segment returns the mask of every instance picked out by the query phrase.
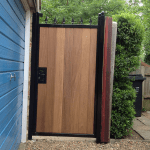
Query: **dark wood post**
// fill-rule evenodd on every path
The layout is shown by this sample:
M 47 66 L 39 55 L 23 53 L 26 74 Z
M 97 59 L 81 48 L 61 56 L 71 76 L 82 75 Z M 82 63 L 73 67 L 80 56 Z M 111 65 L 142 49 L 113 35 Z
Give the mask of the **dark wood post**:
M 108 143 L 110 140 L 110 127 L 109 129 L 110 121 L 110 84 L 111 64 L 111 49 L 112 31 L 112 18 L 106 17 L 105 20 L 105 31 L 104 46 L 103 63 L 103 81 L 102 90 L 103 88 L 102 95 L 102 100 L 101 109 L 102 107 L 101 114 L 101 142 L 106 143 Z

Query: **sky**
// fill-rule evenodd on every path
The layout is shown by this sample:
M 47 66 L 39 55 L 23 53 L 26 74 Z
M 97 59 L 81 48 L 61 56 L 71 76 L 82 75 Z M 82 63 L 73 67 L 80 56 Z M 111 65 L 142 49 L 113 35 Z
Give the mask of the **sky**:
M 143 6 L 143 3 L 141 3 L 141 0 L 139 0 L 139 6 Z M 129 0 L 126 0 L 127 3 L 129 3 Z M 134 2 L 134 0 L 131 1 Z

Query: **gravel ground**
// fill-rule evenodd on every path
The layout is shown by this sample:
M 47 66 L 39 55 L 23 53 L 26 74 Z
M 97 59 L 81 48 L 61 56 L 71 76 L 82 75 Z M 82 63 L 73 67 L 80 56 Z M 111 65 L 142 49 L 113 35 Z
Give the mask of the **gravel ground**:
M 45 139 L 42 140 L 32 140 L 27 142 L 25 148 L 25 150 L 67 150 L 87 150 L 134 150 L 150 150 L 150 140 L 149 142 L 144 141 L 128 140 L 113 140 L 115 141 L 107 144 L 97 144 L 93 141 L 57 141 Z
M 132 130 L 131 134 L 125 137 L 124 138 L 124 139 L 135 140 L 144 140 L 140 135 L 133 130 Z
M 25 143 L 21 143 L 19 150 L 83 150 L 81 149 L 86 150 L 150 150 L 150 140 L 148 141 L 144 140 L 140 135 L 133 130 L 132 131 L 131 135 L 129 135 L 123 139 L 116 140 L 111 138 L 110 143 L 104 144 L 105 143 L 97 144 L 95 141 L 95 139 L 90 139 L 86 138 L 81 140 L 82 139 L 76 138 L 72 139 L 67 137 L 44 137 L 44 140 L 43 137 L 36 137 L 32 140 L 29 140 Z M 147 113 L 144 113 L 145 117 L 150 117 Z
M 133 130 L 132 131 L 132 135 L 129 135 L 123 139 L 116 140 L 111 138 L 110 143 L 104 144 L 105 143 L 98 144 L 94 141 L 96 140 L 94 139 L 85 138 L 85 140 L 81 138 L 58 137 L 44 137 L 46 139 L 42 139 L 44 138 L 42 137 L 35 137 L 35 135 L 33 140 L 28 140 L 26 143 L 22 144 L 19 150 L 83 150 L 81 149 L 86 150 L 132 150 L 130 149 L 139 150 L 150 150 L 150 141 L 146 141 L 137 133 Z

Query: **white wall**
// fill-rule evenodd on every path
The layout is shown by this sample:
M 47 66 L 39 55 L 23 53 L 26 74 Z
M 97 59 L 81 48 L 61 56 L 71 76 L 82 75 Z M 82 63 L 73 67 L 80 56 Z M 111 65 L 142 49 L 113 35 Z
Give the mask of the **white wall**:
M 24 79 L 23 94 L 23 102 L 22 117 L 22 137 L 21 142 L 26 142 L 27 136 L 26 138 L 27 124 L 27 112 L 28 96 L 28 85 L 29 81 L 28 83 L 29 71 L 29 54 L 30 38 L 30 15 L 31 13 L 29 9 L 26 12 L 26 18 L 25 33 L 25 51 L 24 66 Z

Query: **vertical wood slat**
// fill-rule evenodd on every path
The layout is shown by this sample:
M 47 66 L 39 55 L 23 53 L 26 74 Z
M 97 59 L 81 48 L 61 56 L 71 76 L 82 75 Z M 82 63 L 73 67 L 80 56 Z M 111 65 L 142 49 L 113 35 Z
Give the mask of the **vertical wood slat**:
M 71 91 L 72 85 L 72 66 L 73 64 L 72 59 L 73 43 L 73 28 L 71 29 L 65 29 L 65 42 L 64 61 L 64 77 L 63 79 L 65 84 L 63 88 L 64 88 L 63 97 L 62 115 L 62 133 L 69 133 L 71 130 L 71 124 L 73 116 L 71 112 L 72 112 L 71 109 L 73 109 L 72 106 L 72 89 Z
M 40 28 L 40 39 L 39 43 L 40 41 L 39 46 L 39 57 L 42 59 L 39 59 L 39 67 L 47 67 L 47 58 L 48 60 L 47 56 L 48 48 L 48 43 L 49 41 L 47 39 L 48 35 L 49 37 L 48 32 L 48 28 Z
M 55 64 L 56 62 L 55 69 L 55 80 L 54 97 L 54 103 L 53 126 L 53 132 L 56 132 L 61 133 L 62 119 L 62 112 L 63 96 L 63 77 L 64 61 L 64 57 L 65 35 L 65 29 L 63 28 L 57 28 L 57 36 L 56 40 L 57 38 L 56 49 L 56 57 Z
M 53 130 L 53 118 L 54 104 L 54 100 L 53 102 L 54 96 L 55 79 L 55 65 L 56 49 L 56 41 L 57 29 L 55 28 L 49 28 L 48 33 L 48 39 L 52 39 L 50 40 L 48 40 L 48 47 L 47 58 L 48 56 L 47 65 L 47 92 L 46 101 L 45 110 L 46 112 L 44 118 L 45 116 L 47 123 L 46 121 L 45 128 L 45 132 L 49 132 Z
M 79 133 L 79 116 L 80 118 L 79 110 L 80 94 L 80 80 L 81 76 L 80 72 L 81 68 L 80 62 L 81 64 L 82 52 L 81 48 L 82 40 L 82 34 L 83 30 L 81 29 L 74 29 L 73 34 L 73 48 L 72 57 L 73 55 L 72 60 L 72 81 L 71 86 L 73 87 L 72 92 L 72 101 L 71 110 L 73 110 L 75 111 L 71 111 L 71 122 L 72 120 L 71 131 L 73 133 Z
M 89 63 L 89 59 L 90 43 L 90 30 L 88 29 L 83 29 L 82 34 L 82 52 L 81 63 L 81 67 L 80 74 L 81 72 L 80 89 L 80 94 L 79 111 L 79 133 L 86 133 L 87 131 L 87 110 L 88 112 L 87 108 L 88 92 L 88 79 Z
M 89 82 L 88 91 L 88 98 L 89 96 L 88 100 L 87 113 L 87 133 L 92 134 L 93 134 L 94 130 L 94 102 L 90 100 L 94 100 L 95 96 L 95 77 L 94 79 L 96 68 L 96 52 L 97 36 L 97 29 L 91 29 L 90 32 L 90 51 L 89 55 L 90 53 L 89 64 L 89 72 L 88 70 L 89 75 L 88 82 Z M 93 129 L 92 127 L 93 125 Z
M 43 30 L 43 35 L 47 35 L 46 39 L 48 39 L 46 45 L 40 41 L 39 67 L 47 67 L 47 83 L 43 85 L 39 83 L 38 98 L 37 124 L 36 132 L 43 132 L 64 133 L 93 134 L 94 108 L 94 96 L 95 74 L 96 52 L 96 43 L 97 29 L 81 29 L 49 28 L 47 32 Z M 44 90 L 44 85 L 48 89 Z M 46 62 L 48 64 L 45 66 Z M 42 39 L 42 32 L 41 37 Z
M 39 132 L 43 131 L 41 129 L 45 130 L 46 119 L 45 116 L 45 103 L 47 103 L 43 100 L 46 100 L 47 90 L 47 84 L 38 84 L 38 95 L 37 112 L 37 123 L 36 130 Z M 39 67 L 47 67 L 47 59 L 48 43 L 47 39 L 48 35 L 48 28 L 40 28 L 40 38 L 39 51 L 39 55 L 41 59 L 39 59 Z

